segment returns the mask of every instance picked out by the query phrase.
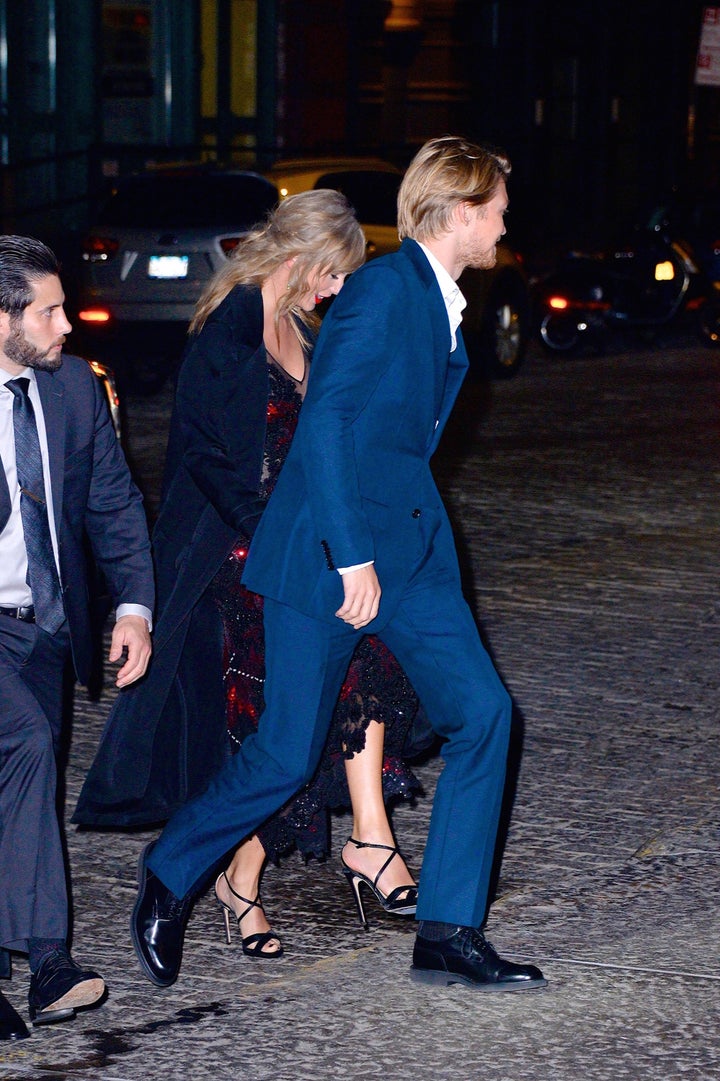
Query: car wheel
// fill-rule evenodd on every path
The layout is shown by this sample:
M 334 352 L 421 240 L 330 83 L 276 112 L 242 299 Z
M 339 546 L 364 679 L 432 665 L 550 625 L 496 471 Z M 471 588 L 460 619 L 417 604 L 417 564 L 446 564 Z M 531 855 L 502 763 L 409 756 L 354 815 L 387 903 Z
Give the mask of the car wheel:
M 485 376 L 494 379 L 504 379 L 514 377 L 524 360 L 529 330 L 529 311 L 524 289 L 515 282 L 508 279 L 493 283 L 485 302 L 482 322 L 476 337 L 470 337 L 469 350 L 473 360 L 477 354 L 475 367 Z
M 580 340 L 580 332 L 575 319 L 567 316 L 550 313 L 543 318 L 540 327 L 540 336 L 543 343 L 548 349 L 554 352 L 570 353 L 578 347 Z

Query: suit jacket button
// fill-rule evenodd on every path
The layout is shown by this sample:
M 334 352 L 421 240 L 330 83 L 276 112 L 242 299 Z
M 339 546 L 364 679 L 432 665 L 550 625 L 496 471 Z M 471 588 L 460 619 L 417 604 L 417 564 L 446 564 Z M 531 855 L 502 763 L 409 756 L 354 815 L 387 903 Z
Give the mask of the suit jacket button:
M 412 512 L 412 516 L 415 520 L 421 516 L 421 511 L 419 508 L 415 508 Z

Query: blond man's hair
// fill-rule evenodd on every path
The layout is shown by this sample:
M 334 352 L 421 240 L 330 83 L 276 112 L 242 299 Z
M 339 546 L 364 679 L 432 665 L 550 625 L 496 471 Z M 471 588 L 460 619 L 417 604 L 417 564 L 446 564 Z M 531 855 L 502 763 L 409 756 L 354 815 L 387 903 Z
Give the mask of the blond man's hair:
M 485 205 L 492 199 L 501 180 L 509 176 L 511 169 L 510 161 L 503 152 L 475 144 L 460 137 L 445 135 L 427 141 L 414 157 L 405 174 L 398 195 L 398 230 L 400 238 L 410 237 L 420 242 L 442 236 L 450 229 L 452 212 L 459 203 L 465 202 L 475 206 Z

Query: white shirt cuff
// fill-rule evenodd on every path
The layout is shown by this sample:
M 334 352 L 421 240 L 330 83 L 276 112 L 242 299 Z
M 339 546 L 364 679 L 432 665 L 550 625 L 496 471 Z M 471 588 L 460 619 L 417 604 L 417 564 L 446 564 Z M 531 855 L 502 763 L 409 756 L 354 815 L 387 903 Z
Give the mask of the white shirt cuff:
M 374 559 L 363 563 L 347 567 L 337 568 L 339 574 L 343 575 L 349 572 L 364 568 L 373 565 Z
M 116 611 L 116 620 L 122 616 L 127 615 L 141 615 L 147 622 L 150 633 L 153 628 L 152 613 L 148 608 L 142 605 L 127 603 L 119 604 Z

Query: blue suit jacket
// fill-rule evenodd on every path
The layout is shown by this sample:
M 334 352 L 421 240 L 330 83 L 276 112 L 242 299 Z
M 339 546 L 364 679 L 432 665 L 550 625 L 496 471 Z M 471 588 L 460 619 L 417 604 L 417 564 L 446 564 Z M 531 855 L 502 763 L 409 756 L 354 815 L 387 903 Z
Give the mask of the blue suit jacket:
M 383 595 L 378 616 L 364 631 L 379 631 L 391 615 L 411 576 L 430 560 L 439 574 L 460 583 L 451 528 L 428 466 L 468 366 L 461 335 L 452 354 L 448 315 L 435 275 L 418 243 L 405 239 L 398 252 L 369 262 L 349 279 L 323 323 L 314 356 L 313 372 L 294 442 L 277 485 L 254 536 L 244 576 L 245 586 L 312 616 L 334 622 L 344 594 L 337 568 L 374 560 Z
M 104 575 L 116 604 L 131 603 L 154 607 L 154 583 L 146 521 L 140 493 L 133 482 L 114 431 L 100 383 L 84 360 L 64 355 L 62 368 L 55 372 L 36 372 L 47 436 L 55 523 L 58 540 L 64 601 L 70 632 L 73 656 L 78 679 L 88 681 L 92 659 L 92 649 L 88 578 L 84 540 L 88 536 L 95 558 Z M 5 525 L 11 508 L 4 470 L 0 469 L 0 531 Z

